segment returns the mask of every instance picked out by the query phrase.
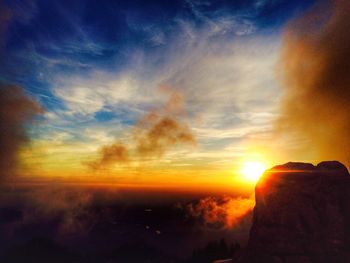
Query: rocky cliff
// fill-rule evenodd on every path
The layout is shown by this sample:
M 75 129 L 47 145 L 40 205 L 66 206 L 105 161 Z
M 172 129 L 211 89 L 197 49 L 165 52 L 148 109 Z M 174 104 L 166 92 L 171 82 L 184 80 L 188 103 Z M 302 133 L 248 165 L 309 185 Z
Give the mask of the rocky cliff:
M 254 210 L 253 223 L 250 233 L 250 237 L 246 251 L 236 262 L 283 262 L 287 263 L 298 262 L 350 262 L 350 176 L 345 166 L 338 162 L 333 161 L 320 163 L 316 166 L 306 163 L 289 163 L 275 167 L 265 172 L 257 184 L 255 192 L 256 204 Z

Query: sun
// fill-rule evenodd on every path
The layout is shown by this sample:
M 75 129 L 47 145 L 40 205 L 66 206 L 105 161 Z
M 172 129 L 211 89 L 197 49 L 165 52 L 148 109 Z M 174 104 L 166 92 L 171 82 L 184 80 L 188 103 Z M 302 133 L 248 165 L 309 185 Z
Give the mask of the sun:
M 241 174 L 244 176 L 244 180 L 255 183 L 256 182 L 257 182 L 266 169 L 266 167 L 264 163 L 257 161 L 248 161 L 244 163 L 241 170 Z

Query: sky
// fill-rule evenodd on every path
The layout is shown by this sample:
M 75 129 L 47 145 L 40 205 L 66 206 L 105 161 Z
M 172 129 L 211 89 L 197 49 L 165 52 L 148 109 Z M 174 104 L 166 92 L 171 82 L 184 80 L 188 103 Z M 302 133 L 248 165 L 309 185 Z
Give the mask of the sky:
M 33 111 L 35 116 L 25 125 L 26 147 L 17 148 L 23 174 L 36 178 L 63 178 L 74 181 L 102 181 L 108 183 L 149 186 L 156 185 L 198 187 L 234 187 L 240 180 L 239 170 L 245 161 L 262 161 L 268 167 L 297 157 L 289 153 L 299 144 L 292 138 L 274 138 L 274 121 L 278 116 L 283 89 L 277 74 L 285 29 L 289 22 L 302 14 L 315 3 L 310 0 L 262 0 L 208 1 L 190 0 L 168 1 L 140 1 L 74 0 L 66 1 L 22 0 L 2 0 L 0 4 L 0 80 L 3 86 L 14 85 L 41 108 Z M 307 160 L 314 160 L 312 155 L 305 155 Z

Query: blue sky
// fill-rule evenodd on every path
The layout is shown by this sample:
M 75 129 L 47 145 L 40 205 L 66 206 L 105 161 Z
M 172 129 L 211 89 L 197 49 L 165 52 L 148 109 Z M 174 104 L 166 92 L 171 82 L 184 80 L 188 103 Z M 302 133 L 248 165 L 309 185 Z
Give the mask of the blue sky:
M 20 85 L 43 105 L 45 112 L 42 122 L 32 130 L 33 141 L 39 145 L 51 145 L 48 150 L 36 152 L 31 158 L 42 159 L 42 155 L 61 156 L 59 160 L 66 162 L 62 156 L 81 156 L 76 163 L 77 170 L 82 159 L 89 159 L 100 146 L 115 140 L 128 140 L 129 136 L 125 131 L 134 125 L 145 113 L 164 104 L 168 97 L 158 90 L 162 84 L 183 94 L 187 114 L 184 118 L 196 135 L 199 143 L 197 150 L 179 149 L 165 156 L 164 161 L 176 165 L 187 165 L 204 162 L 218 165 L 222 163 L 230 165 L 246 154 L 252 141 L 258 138 L 264 139 L 271 130 L 271 122 L 275 115 L 281 91 L 275 74 L 279 53 L 283 28 L 290 19 L 299 15 L 312 5 L 314 1 L 256 0 L 246 1 L 206 1 L 192 0 L 170 1 L 76 1 L 13 0 L 3 2 L 11 14 L 11 18 L 3 22 L 0 80 Z M 60 165 L 58 161 L 51 165 Z

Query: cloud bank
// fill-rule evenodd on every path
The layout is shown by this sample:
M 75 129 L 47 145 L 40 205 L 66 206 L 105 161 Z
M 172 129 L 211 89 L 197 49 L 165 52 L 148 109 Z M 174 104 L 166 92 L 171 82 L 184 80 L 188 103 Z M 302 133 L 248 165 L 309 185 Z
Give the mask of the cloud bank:
M 221 197 L 208 197 L 201 199 L 196 203 L 191 203 L 186 206 L 186 210 L 190 216 L 200 219 L 204 225 L 213 228 L 226 228 L 230 229 L 233 228 L 240 227 L 240 221 L 244 220 L 252 211 L 255 204 L 254 198 L 234 198 L 227 196 Z
M 350 105 L 349 101 L 350 95 L 350 36 L 348 32 L 350 25 L 348 17 L 350 10 L 350 2 L 338 0 L 318 5 L 302 16 L 290 23 L 284 35 L 283 50 L 280 62 L 280 72 L 283 82 L 285 95 L 283 101 L 281 117 L 278 119 L 277 128 L 280 134 L 288 134 L 298 139 L 301 145 L 299 153 L 304 157 L 306 152 L 309 157 L 315 160 L 326 159 L 336 159 L 348 163 L 350 154 Z
M 19 152 L 23 146 L 27 144 L 29 140 L 26 129 L 28 124 L 39 114 L 42 113 L 42 109 L 37 102 L 27 96 L 21 88 L 12 85 L 0 84 L 0 147 L 1 151 L 0 156 L 0 179 L 2 178 L 16 173 L 19 166 Z

